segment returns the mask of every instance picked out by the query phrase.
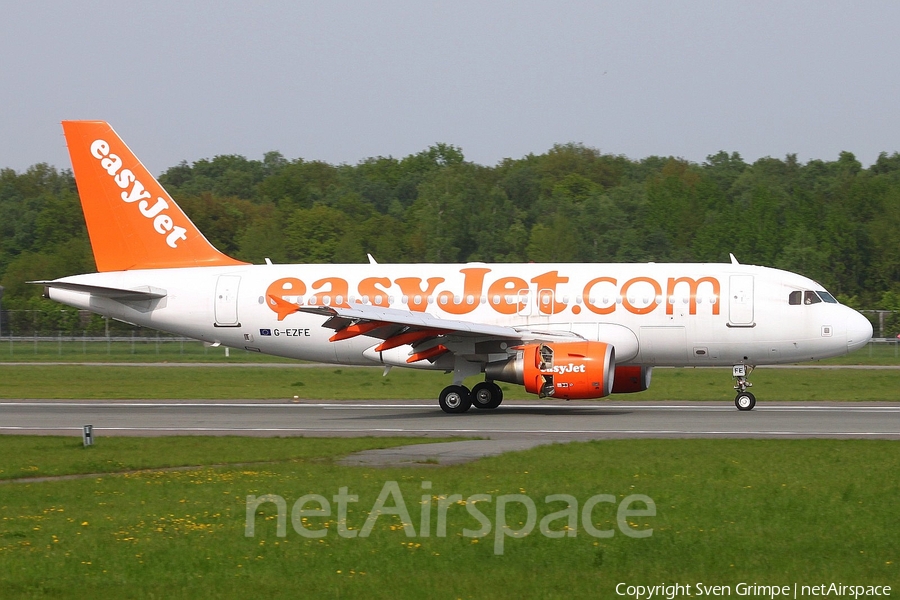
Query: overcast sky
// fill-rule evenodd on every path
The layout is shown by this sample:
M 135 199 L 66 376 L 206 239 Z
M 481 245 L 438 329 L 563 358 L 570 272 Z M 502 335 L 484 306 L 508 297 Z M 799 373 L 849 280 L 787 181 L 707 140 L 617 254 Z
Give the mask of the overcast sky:
M 835 160 L 841 150 L 851 151 L 867 166 L 881 153 L 900 150 L 900 3 L 805 1 L 572 2 L 406 1 L 118 2 L 9 2 L 0 13 L 0 166 L 20 171 L 39 161 L 69 169 L 60 119 L 107 119 L 154 174 L 181 162 L 234 153 L 257 159 L 271 149 L 289 157 L 353 164 L 372 155 L 403 157 L 441 141 L 461 147 L 468 160 L 487 165 L 548 150 L 554 143 L 580 142 L 605 152 L 639 158 L 651 155 L 674 155 L 698 162 L 721 149 L 740 152 L 747 160 L 796 152 L 801 160 Z

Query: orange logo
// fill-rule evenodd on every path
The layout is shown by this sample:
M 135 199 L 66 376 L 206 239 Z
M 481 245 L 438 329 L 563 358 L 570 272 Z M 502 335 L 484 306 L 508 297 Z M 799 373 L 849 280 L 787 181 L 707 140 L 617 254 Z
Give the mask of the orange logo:
M 138 209 L 141 215 L 152 221 L 152 227 L 159 235 L 166 235 L 166 242 L 169 247 L 176 248 L 179 240 L 185 240 L 187 229 L 176 225 L 171 216 L 163 212 L 169 209 L 168 202 L 159 196 L 152 207 L 148 201 L 151 195 L 130 169 L 122 169 L 123 161 L 117 154 L 111 153 L 109 143 L 101 139 L 97 139 L 90 145 L 91 155 L 100 161 L 100 165 L 114 181 L 118 187 L 124 190 L 121 194 L 121 199 L 125 202 L 131 204 L 138 202 Z
M 705 283 L 710 292 L 706 297 L 713 315 L 720 315 L 720 284 L 717 278 L 708 276 L 697 279 L 687 277 L 667 278 L 665 297 L 661 283 L 653 278 L 640 276 L 631 278 L 620 286 L 614 277 L 597 277 L 587 282 L 576 300 L 560 294 L 559 285 L 569 282 L 569 278 L 553 271 L 534 276 L 530 281 L 514 276 L 502 276 L 490 282 L 487 277 L 493 270 L 485 267 L 469 267 L 458 270 L 463 277 L 462 291 L 441 288 L 446 278 L 402 277 L 392 280 L 388 277 L 368 277 L 360 281 L 353 295 L 349 281 L 336 276 L 316 280 L 309 287 L 303 280 L 293 277 L 281 278 L 271 283 L 266 290 L 267 305 L 282 320 L 296 311 L 296 304 L 341 306 L 348 307 L 355 302 L 387 307 L 397 299 L 391 289 L 396 285 L 400 302 L 413 312 L 440 311 L 454 315 L 469 314 L 480 306 L 487 306 L 495 312 L 506 315 L 525 314 L 532 305 L 539 316 L 560 314 L 570 307 L 572 314 L 580 314 L 583 306 L 592 313 L 603 315 L 610 314 L 621 308 L 634 315 L 651 314 L 665 303 L 665 314 L 673 315 L 676 300 L 688 304 L 688 314 L 695 315 L 703 297 L 698 294 L 701 285 Z

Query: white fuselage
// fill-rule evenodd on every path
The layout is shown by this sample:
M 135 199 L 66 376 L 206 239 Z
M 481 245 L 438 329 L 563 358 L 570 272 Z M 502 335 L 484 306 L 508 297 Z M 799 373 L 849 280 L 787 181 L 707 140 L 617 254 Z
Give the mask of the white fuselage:
M 269 294 L 300 305 L 366 303 L 428 314 L 440 318 L 545 331 L 571 331 L 586 339 L 614 344 L 617 363 L 656 366 L 771 364 L 813 360 L 844 354 L 866 343 L 872 333 L 867 320 L 854 310 L 829 300 L 812 303 L 789 304 L 790 292 L 820 291 L 822 286 L 803 276 L 771 268 L 734 264 L 463 264 L 273 265 L 133 270 L 73 276 L 59 281 L 123 289 L 163 290 L 165 298 L 125 302 L 80 291 L 51 288 L 51 299 L 123 321 L 228 346 L 299 359 L 346 364 L 399 364 L 427 368 L 447 368 L 439 361 L 404 364 L 411 350 L 408 345 L 382 354 L 371 350 L 380 340 L 363 335 L 336 342 L 328 341 L 334 331 L 322 326 L 327 317 L 297 311 L 280 318 L 267 301 Z

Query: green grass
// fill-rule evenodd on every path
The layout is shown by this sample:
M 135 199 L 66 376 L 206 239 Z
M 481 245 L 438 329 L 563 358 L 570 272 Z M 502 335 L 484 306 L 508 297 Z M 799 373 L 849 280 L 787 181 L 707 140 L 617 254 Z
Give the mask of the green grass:
M 870 343 L 865 347 L 850 354 L 835 358 L 825 359 L 815 364 L 834 365 L 900 365 L 900 342 L 894 342 L 890 343 Z
M 321 444 L 302 438 L 241 438 L 232 436 L 143 438 L 139 437 L 102 437 L 94 447 L 84 448 L 80 438 L 53 436 L 1 436 L 0 443 L 3 458 L 0 462 L 0 481 L 19 478 L 58 476 L 89 473 L 111 473 L 143 469 L 238 463 L 258 463 L 296 459 L 328 458 L 345 455 L 360 450 L 448 440 L 431 438 L 424 440 L 416 437 L 386 438 L 361 437 L 355 438 L 335 438 Z
M 289 399 L 295 396 L 305 399 L 433 399 L 450 381 L 450 376 L 439 372 L 395 369 L 385 378 L 380 368 L 317 367 L 303 368 L 248 367 L 228 369 L 216 367 L 153 367 L 58 365 L 0 365 L 0 398 L 13 399 L 55 398 L 100 399 Z M 753 390 L 761 400 L 783 401 L 838 400 L 863 401 L 899 400 L 900 370 L 850 370 L 774 369 L 759 368 L 752 374 Z M 652 384 L 647 392 L 611 397 L 620 400 L 706 400 L 729 401 L 734 397 L 730 369 L 714 368 L 654 369 Z M 536 399 L 518 385 L 502 384 L 507 399 Z M 473 386 L 477 377 L 466 382 Z
M 32 340 L 26 338 L 0 339 L 0 365 L 4 362 L 115 362 L 127 363 L 167 362 L 259 363 L 295 364 L 299 361 L 233 348 L 227 349 L 228 356 L 225 347 L 211 347 L 199 341 L 182 341 L 165 336 L 137 338 L 133 341 L 83 341 L 67 338 Z
M 896 516 L 900 510 L 900 454 L 890 441 L 778 440 L 620 440 L 548 446 L 453 467 L 388 469 L 337 466 L 332 458 L 355 447 L 394 444 L 398 440 L 242 439 L 219 440 L 212 438 L 141 439 L 135 442 L 104 438 L 87 451 L 74 438 L 0 438 L 0 453 L 5 464 L 26 465 L 38 457 L 43 465 L 70 463 L 69 454 L 95 454 L 98 460 L 120 460 L 133 442 L 161 464 L 189 463 L 205 454 L 219 461 L 249 462 L 271 444 L 271 463 L 0 486 L 0 597 L 89 597 L 520 598 L 611 598 L 617 583 L 701 582 L 734 586 L 740 582 L 779 584 L 838 583 L 900 585 L 900 550 Z M 348 511 L 346 525 L 358 531 L 384 485 L 395 480 L 418 532 L 423 481 L 431 481 L 430 496 L 490 494 L 493 501 L 477 505 L 495 526 L 495 499 L 502 494 L 525 494 L 537 503 L 537 520 L 564 505 L 544 503 L 548 494 L 571 494 L 581 504 L 595 494 L 646 494 L 656 503 L 657 515 L 632 519 L 634 528 L 653 531 L 650 537 L 635 540 L 616 529 L 614 504 L 599 504 L 592 514 L 595 527 L 615 530 L 613 537 L 600 539 L 588 536 L 579 517 L 576 536 L 552 539 L 534 532 L 520 539 L 506 538 L 502 556 L 494 553 L 493 534 L 478 540 L 461 535 L 464 528 L 477 529 L 480 524 L 458 503 L 448 510 L 447 537 L 437 537 L 433 515 L 429 537 L 406 537 L 397 516 L 382 515 L 369 538 L 340 538 L 335 517 L 308 517 L 310 528 L 328 528 L 322 539 L 301 538 L 288 521 L 286 537 L 277 537 L 275 504 L 262 504 L 255 517 L 255 537 L 244 537 L 246 495 L 278 494 L 290 505 L 308 492 L 331 498 L 342 486 L 360 498 Z M 506 522 L 518 528 L 526 513 L 510 510 Z

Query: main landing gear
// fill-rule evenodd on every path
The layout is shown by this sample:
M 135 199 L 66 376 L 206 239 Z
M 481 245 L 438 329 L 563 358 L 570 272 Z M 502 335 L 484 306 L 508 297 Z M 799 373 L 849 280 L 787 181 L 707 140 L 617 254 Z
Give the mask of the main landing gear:
M 485 381 L 478 384 L 471 390 L 461 385 L 451 385 L 444 388 L 439 397 L 439 405 L 444 412 L 452 414 L 467 412 L 472 405 L 479 409 L 495 409 L 501 404 L 503 397 L 501 388 L 495 383 L 491 381 Z
M 471 393 L 472 401 L 472 405 L 480 409 L 495 409 L 500 405 L 503 399 L 503 394 L 501 388 L 497 384 L 492 381 L 485 381 L 475 385 Z
M 756 401 L 754 394 L 747 391 L 747 388 L 752 387 L 752 383 L 748 382 L 748 378 L 754 367 L 750 365 L 739 364 L 733 366 L 733 375 L 735 382 L 734 389 L 738 392 L 734 401 L 738 410 L 743 411 L 750 411 L 755 407 Z

